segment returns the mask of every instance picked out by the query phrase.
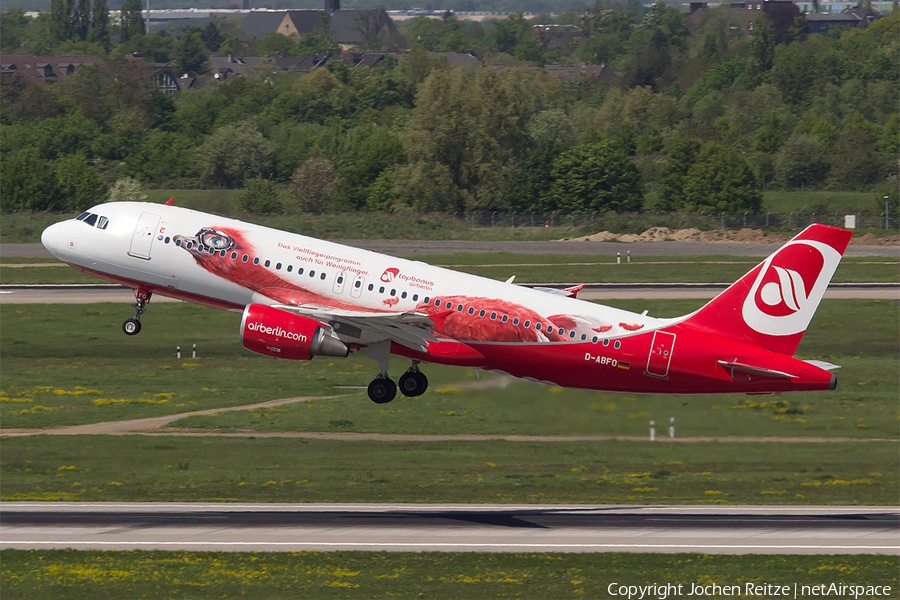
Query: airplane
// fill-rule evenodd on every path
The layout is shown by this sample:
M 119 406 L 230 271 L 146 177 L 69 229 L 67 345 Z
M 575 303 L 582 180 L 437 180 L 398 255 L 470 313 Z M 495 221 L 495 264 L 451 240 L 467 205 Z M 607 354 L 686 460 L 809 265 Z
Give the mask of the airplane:
M 410 368 L 399 378 L 399 391 L 409 398 L 425 393 L 429 381 L 418 365 L 430 363 L 483 369 L 555 386 L 614 392 L 665 394 L 762 393 L 836 389 L 835 364 L 793 357 L 853 233 L 817 223 L 808 227 L 699 310 L 678 318 L 654 318 L 577 299 L 578 286 L 565 290 L 523 287 L 459 272 L 175 206 L 124 201 L 102 204 L 42 231 L 42 243 L 53 256 L 84 272 L 135 290 L 134 316 L 122 324 L 126 336 L 141 332 L 141 317 L 156 294 L 242 314 L 239 337 L 244 348 L 267 357 L 307 361 L 316 356 L 343 357 L 360 350 L 376 361 L 380 371 L 368 386 L 368 397 L 379 405 L 395 399 L 398 386 L 387 373 L 391 354 L 410 359 Z

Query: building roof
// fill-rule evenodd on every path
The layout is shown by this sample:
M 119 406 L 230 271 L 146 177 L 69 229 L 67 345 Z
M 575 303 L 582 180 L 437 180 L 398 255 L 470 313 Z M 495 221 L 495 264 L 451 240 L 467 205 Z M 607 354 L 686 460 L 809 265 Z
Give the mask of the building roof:
M 390 17 L 384 9 L 341 9 L 328 16 L 329 30 L 334 33 L 338 44 L 355 45 L 365 42 L 367 28 L 373 33 L 383 28 L 383 34 L 392 49 L 407 48 L 406 40 L 399 32 Z M 276 32 L 286 17 L 300 35 L 311 33 L 319 26 L 325 13 L 321 10 L 305 10 L 257 12 L 249 13 L 240 27 L 246 39 L 262 39 L 271 33 Z
M 241 25 L 241 29 L 244 35 L 248 39 L 263 39 L 269 34 L 275 32 L 285 16 L 285 12 L 261 12 L 251 11 L 244 19 Z

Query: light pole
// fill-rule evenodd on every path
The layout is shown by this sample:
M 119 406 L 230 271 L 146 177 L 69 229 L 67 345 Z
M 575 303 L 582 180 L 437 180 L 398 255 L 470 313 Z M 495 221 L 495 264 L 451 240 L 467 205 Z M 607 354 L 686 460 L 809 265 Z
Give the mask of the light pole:
M 889 212 L 889 196 L 885 194 L 884 198 L 885 202 L 885 229 L 888 230 L 890 229 Z

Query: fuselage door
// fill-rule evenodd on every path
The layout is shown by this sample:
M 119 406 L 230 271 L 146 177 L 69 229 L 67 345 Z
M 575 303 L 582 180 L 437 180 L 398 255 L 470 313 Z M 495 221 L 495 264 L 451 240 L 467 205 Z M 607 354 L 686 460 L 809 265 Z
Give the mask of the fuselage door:
M 146 260 L 150 260 L 150 251 L 156 229 L 161 218 L 157 215 L 145 212 L 141 214 L 139 221 L 134 232 L 128 255 Z
M 346 281 L 346 274 L 343 272 L 339 272 L 336 277 L 334 282 L 333 289 L 334 294 L 341 294 L 343 291 L 344 285 Z
M 355 276 L 350 293 L 352 298 L 359 298 L 361 295 L 365 281 L 365 278 L 361 276 Z
M 675 341 L 676 335 L 672 333 L 661 331 L 656 331 L 652 341 L 647 365 L 646 374 L 656 377 L 663 378 L 667 377 Z

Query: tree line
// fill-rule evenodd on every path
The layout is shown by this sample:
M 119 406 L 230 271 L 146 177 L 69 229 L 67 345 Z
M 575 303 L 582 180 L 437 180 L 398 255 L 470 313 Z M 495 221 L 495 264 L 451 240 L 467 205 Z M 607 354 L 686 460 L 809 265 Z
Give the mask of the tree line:
M 519 14 L 482 25 L 454 19 L 413 19 L 400 30 L 414 45 L 398 62 L 389 55 L 373 67 L 351 69 L 334 60 L 302 77 L 280 72 L 265 61 L 252 74 L 167 97 L 153 90 L 121 55 L 144 47 L 171 60 L 175 47 L 192 49 L 174 61 L 187 73 L 192 54 L 234 53 L 248 56 L 263 49 L 289 54 L 332 44 L 323 30 L 295 40 L 276 35 L 248 42 L 214 24 L 184 29 L 179 37 L 138 32 L 112 49 L 102 67 L 85 67 L 51 87 L 31 85 L 3 76 L 0 145 L 2 210 L 79 209 L 100 202 L 114 182 L 129 177 L 146 186 L 240 189 L 240 206 L 251 213 L 295 209 L 306 211 L 636 211 L 644 209 L 647 191 L 656 190 L 654 210 L 721 212 L 760 209 L 763 189 L 896 189 L 900 149 L 898 13 L 878 20 L 867 28 L 807 37 L 799 14 L 758 15 L 749 28 L 745 11 L 722 6 L 689 18 L 660 2 L 648 9 L 599 2 L 588 11 L 555 16 L 558 31 L 574 24 L 580 33 L 557 44 L 533 27 L 550 16 L 529 21 Z M 621 74 L 612 81 L 561 80 L 544 64 L 605 64 Z M 464 68 L 448 65 L 440 51 L 474 52 L 482 64 Z M 5 31 L 13 10 L 2 14 L 3 39 L 40 30 L 33 22 Z M 83 40 L 60 42 L 61 50 L 92 39 L 94 19 Z M 85 21 L 69 19 L 79 37 Z

